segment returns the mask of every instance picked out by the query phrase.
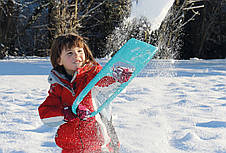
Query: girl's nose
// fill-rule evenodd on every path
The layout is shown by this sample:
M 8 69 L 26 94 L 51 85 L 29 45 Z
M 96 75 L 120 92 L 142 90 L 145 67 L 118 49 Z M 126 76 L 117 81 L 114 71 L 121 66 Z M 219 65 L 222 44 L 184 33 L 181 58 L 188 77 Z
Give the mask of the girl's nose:
M 78 55 L 78 53 L 76 52 L 74 52 L 74 57 L 77 57 Z

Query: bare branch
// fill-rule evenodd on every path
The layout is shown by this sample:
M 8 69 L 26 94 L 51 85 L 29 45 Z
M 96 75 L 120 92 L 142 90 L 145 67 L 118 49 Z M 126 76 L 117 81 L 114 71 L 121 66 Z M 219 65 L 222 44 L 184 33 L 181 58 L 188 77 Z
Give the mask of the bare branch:
M 104 2 L 103 2 L 99 4 L 93 8 L 89 10 L 78 20 L 79 22 L 88 16 L 89 14 L 90 13 L 98 8 L 106 2 L 105 0 Z
M 200 5 L 200 6 L 189 7 L 187 8 L 183 8 L 183 10 L 192 10 L 190 9 L 194 10 L 192 9 L 204 8 L 204 5 Z
M 187 0 L 187 3 L 192 4 L 190 3 L 201 2 L 204 0 Z

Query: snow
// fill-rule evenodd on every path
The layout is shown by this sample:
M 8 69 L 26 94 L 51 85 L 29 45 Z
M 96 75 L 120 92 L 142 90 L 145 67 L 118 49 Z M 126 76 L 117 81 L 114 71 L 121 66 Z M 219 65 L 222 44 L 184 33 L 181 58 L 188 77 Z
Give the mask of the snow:
M 226 59 L 218 60 L 208 60 L 193 59 L 189 60 L 152 60 L 148 65 L 113 102 L 113 121 L 121 143 L 121 153 L 185 153 L 189 152 L 196 153 L 226 153 L 226 132 L 226 118 Z M 47 79 L 51 66 L 48 58 L 31 58 L 27 59 L 9 59 L 0 61 L 0 133 L 0 153 L 45 153 L 47 152 L 60 153 L 61 149 L 56 146 L 54 142 L 54 136 L 57 128 L 51 128 L 43 125 L 39 118 L 37 108 L 45 99 L 49 86 Z M 107 60 L 98 60 L 103 66 Z

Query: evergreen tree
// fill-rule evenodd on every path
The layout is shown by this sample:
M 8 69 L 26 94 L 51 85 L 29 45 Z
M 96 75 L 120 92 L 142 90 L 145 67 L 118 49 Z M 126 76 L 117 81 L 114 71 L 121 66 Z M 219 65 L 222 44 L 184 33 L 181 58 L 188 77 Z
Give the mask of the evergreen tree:
M 172 59 L 174 58 L 178 59 L 182 57 L 182 53 L 184 44 L 185 43 L 184 38 L 186 35 L 184 29 L 188 24 L 192 24 L 199 14 L 199 9 L 203 9 L 203 5 L 201 4 L 202 0 L 197 1 L 181 0 L 175 0 L 174 4 L 173 4 L 165 18 L 161 24 L 161 25 L 158 32 L 159 33 L 158 42 L 158 46 L 160 51 L 157 53 L 158 58 Z M 191 12 L 190 16 L 187 15 L 188 12 Z M 199 3 L 196 2 L 201 2 Z
M 225 47 L 226 49 L 226 33 L 224 32 L 226 27 L 226 1 L 224 0 L 217 0 L 213 1 L 207 1 L 199 2 L 200 5 L 204 5 L 205 7 L 199 10 L 200 14 L 200 15 L 196 17 L 196 19 L 188 24 L 184 27 L 185 37 L 183 38 L 184 44 L 182 48 L 181 49 L 181 57 L 184 59 L 188 59 L 192 57 L 196 57 L 205 59 L 209 59 L 224 58 L 226 57 Z M 188 11 L 185 17 L 188 18 L 192 15 L 191 9 L 190 11 Z
M 119 25 L 122 21 L 124 17 L 129 17 L 131 6 L 131 0 L 66 0 L 44 0 L 40 1 L 32 0 L 11 0 L 5 1 L 1 0 L 0 14 L 1 18 L 6 20 L 1 20 L 0 40 L 1 44 L 1 56 L 5 57 L 5 48 L 9 51 L 15 51 L 12 55 L 22 55 L 26 56 L 28 55 L 47 56 L 53 39 L 61 34 L 73 32 L 89 38 L 88 42 L 95 57 L 104 57 L 106 54 L 105 48 L 106 38 L 113 30 L 115 26 Z M 15 24 L 8 26 L 3 26 L 11 21 L 10 15 L 14 15 L 12 18 L 17 19 Z M 9 39 L 3 41 L 4 32 L 8 32 L 7 35 Z M 6 31 L 7 27 L 11 29 L 11 30 Z M 19 5 L 20 9 L 15 8 Z M 12 12 L 16 12 L 21 11 L 17 14 Z M 8 2 L 13 4 L 12 7 Z
M 176 0 L 161 25 L 159 31 L 159 38 L 158 42 L 160 50 L 159 54 L 158 54 L 160 58 L 170 58 L 187 59 L 196 57 L 201 58 L 207 59 L 226 58 L 225 46 L 226 48 L 226 36 L 225 32 L 226 24 L 226 0 L 207 0 L 209 1 L 201 0 L 194 1 L 186 0 Z
M 20 10 L 21 6 L 17 4 L 14 0 L 0 0 L 0 40 L 0 59 L 1 59 L 8 55 L 14 55 L 16 51 L 16 48 L 14 47 L 15 43 L 15 41 L 14 41 L 16 33 L 18 33 L 17 28 L 17 24 L 19 17 Z

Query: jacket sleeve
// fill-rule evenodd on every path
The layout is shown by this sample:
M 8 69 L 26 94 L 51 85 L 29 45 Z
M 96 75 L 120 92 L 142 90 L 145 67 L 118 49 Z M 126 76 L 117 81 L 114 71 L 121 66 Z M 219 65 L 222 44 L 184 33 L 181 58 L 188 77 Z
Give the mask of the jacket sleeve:
M 62 88 L 60 85 L 56 84 L 52 84 L 48 93 L 49 93 L 48 97 L 45 100 L 39 107 L 38 109 L 39 113 L 39 115 L 43 123 L 49 126 L 57 126 L 62 124 L 63 122 L 64 124 L 64 116 L 62 110 L 63 110 L 63 106 L 62 106 L 60 94 L 62 90 Z

